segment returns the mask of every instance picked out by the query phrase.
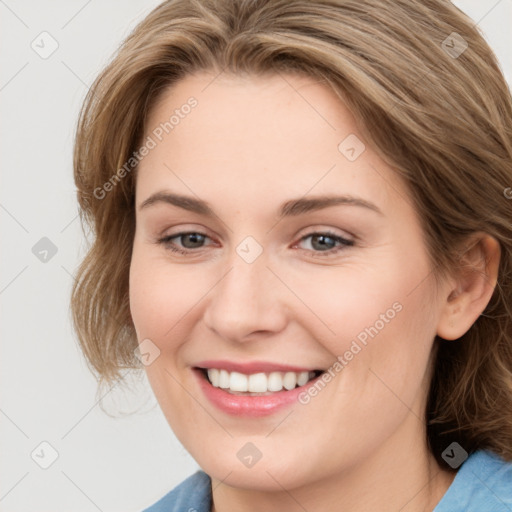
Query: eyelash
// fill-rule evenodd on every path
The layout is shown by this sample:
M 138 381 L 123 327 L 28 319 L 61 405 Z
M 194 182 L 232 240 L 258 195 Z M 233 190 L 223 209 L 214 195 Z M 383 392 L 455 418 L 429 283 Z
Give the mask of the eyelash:
M 329 231 L 322 231 L 320 232 L 313 232 L 302 237 L 299 242 L 316 235 L 326 236 L 341 244 L 338 248 L 333 248 L 326 251 L 317 251 L 305 249 L 300 249 L 304 251 L 313 251 L 314 255 L 323 257 L 324 255 L 329 256 L 336 254 L 346 247 L 354 246 L 354 241 L 349 240 Z M 172 239 L 187 235 L 194 234 L 203 236 L 209 238 L 206 234 L 194 231 L 187 232 L 181 232 L 161 238 L 156 242 L 163 245 L 172 252 L 187 255 L 197 251 L 193 249 L 181 249 L 175 246 L 171 241 Z

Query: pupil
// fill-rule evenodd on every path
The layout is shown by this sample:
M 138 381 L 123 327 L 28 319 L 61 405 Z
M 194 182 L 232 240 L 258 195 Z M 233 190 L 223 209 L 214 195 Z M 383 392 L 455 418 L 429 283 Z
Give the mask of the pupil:
M 190 234 L 184 235 L 183 241 L 188 239 L 192 240 L 192 247 L 189 247 L 188 244 L 184 243 L 183 245 L 188 248 L 192 248 L 197 247 L 193 244 L 198 244 L 200 245 L 203 240 L 204 236 L 196 233 L 192 233 Z
M 332 237 L 324 235 L 315 235 L 314 234 L 312 243 L 314 246 L 314 241 L 317 240 L 322 240 L 322 242 L 319 247 L 324 249 L 326 248 L 325 240 L 327 239 L 328 240 L 334 241 Z M 327 247 L 328 250 L 331 247 Z

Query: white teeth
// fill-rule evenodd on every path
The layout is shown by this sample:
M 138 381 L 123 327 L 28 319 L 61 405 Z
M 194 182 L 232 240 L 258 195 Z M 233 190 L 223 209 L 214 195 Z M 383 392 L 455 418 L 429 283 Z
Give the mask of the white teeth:
M 297 377 L 295 373 L 293 372 L 288 372 L 284 374 L 283 382 L 283 386 L 288 390 L 294 389 L 296 386 L 297 381 Z
M 267 376 L 263 373 L 253 374 L 249 375 L 248 382 L 248 391 L 253 392 L 267 392 Z
M 225 389 L 229 388 L 230 380 L 229 372 L 225 370 L 218 370 L 219 372 L 218 383 L 215 385 L 224 389 Z M 212 382 L 216 382 L 214 381 L 212 380 Z
M 214 387 L 219 387 L 228 391 L 237 392 L 263 393 L 280 391 L 284 388 L 287 390 L 292 390 L 297 386 L 303 386 L 310 380 L 316 376 L 315 372 L 310 372 L 306 371 L 300 372 L 270 372 L 268 375 L 262 372 L 248 375 L 237 372 L 229 372 L 223 369 L 211 368 L 207 370 L 208 378 Z
M 301 372 L 298 377 L 297 380 L 297 382 L 298 386 L 302 386 L 307 383 L 310 378 L 308 372 Z
M 229 389 L 233 391 L 245 392 L 248 391 L 248 379 L 246 375 L 236 372 L 231 372 L 230 375 L 229 385 Z
M 221 372 L 222 371 L 217 369 L 211 368 L 213 369 L 208 369 L 207 373 L 208 375 L 209 380 L 213 383 L 214 381 L 218 386 L 220 380 L 219 375 Z
M 280 372 L 273 372 L 269 374 L 268 383 L 268 391 L 277 392 L 277 391 L 281 391 L 283 387 L 283 382 L 282 373 Z

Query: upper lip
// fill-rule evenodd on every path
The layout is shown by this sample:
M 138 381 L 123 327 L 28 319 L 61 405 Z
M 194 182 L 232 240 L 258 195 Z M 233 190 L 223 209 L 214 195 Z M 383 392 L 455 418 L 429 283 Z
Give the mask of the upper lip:
M 244 374 L 248 374 L 278 372 L 292 372 L 317 371 L 320 369 L 316 368 L 298 366 L 261 361 L 243 362 L 245 363 L 223 360 L 209 360 L 200 362 L 195 365 L 197 368 L 206 369 L 213 368 L 226 370 L 230 372 L 238 372 Z

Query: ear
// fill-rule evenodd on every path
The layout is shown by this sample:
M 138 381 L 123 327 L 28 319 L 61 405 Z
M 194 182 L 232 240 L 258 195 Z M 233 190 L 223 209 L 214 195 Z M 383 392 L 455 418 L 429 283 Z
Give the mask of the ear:
M 484 233 L 475 233 L 465 244 L 467 248 L 460 258 L 460 263 L 448 285 L 437 329 L 437 335 L 442 338 L 448 340 L 458 339 L 468 331 L 485 309 L 491 298 L 496 285 L 501 251 L 498 241 L 493 237 Z

